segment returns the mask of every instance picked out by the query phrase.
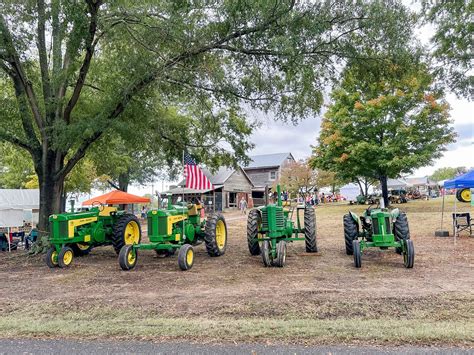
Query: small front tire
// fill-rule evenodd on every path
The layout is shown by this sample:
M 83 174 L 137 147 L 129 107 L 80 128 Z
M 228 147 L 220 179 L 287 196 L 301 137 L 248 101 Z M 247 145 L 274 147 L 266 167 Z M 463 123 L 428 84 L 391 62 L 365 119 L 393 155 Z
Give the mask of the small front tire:
M 286 263 L 287 247 L 287 242 L 283 240 L 278 243 L 276 248 L 277 250 L 277 257 L 275 261 L 274 260 L 274 265 L 278 267 L 284 267 L 285 263 Z
M 411 240 L 406 240 L 405 248 L 405 252 L 403 253 L 404 261 L 404 266 L 407 268 L 413 268 L 414 264 L 415 251 L 414 248 L 413 241 Z
M 72 248 L 70 247 L 66 247 L 66 246 L 61 248 L 59 253 L 58 256 L 58 266 L 61 268 L 65 268 L 69 266 L 72 262 L 74 257 L 74 253 Z
M 360 244 L 359 240 L 353 240 L 352 245 L 354 260 L 354 265 L 356 268 L 360 268 L 361 266 L 361 251 Z
M 133 269 L 136 265 L 138 257 L 138 255 L 137 250 L 133 248 L 133 245 L 124 245 L 121 249 L 119 255 L 119 264 L 122 269 L 123 270 L 127 271 Z
M 271 247 L 270 241 L 266 240 L 265 239 L 262 243 L 261 249 L 262 259 L 265 267 L 269 267 L 273 265 L 273 261 L 271 255 Z
M 52 247 L 48 249 L 45 257 L 45 261 L 47 265 L 49 268 L 53 268 L 58 266 L 58 254 L 56 250 L 56 248 Z
M 191 269 L 193 265 L 194 261 L 194 250 L 192 246 L 188 244 L 184 244 L 179 250 L 178 257 L 178 264 L 180 269 L 184 271 Z

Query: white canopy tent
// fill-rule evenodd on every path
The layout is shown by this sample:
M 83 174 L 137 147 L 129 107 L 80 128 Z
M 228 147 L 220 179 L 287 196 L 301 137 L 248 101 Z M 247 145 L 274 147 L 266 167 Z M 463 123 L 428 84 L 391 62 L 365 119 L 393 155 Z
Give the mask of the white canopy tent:
M 34 222 L 36 213 L 35 211 L 39 210 L 39 189 L 0 189 L 0 227 L 7 228 L 7 240 L 10 245 L 10 228 L 23 226 L 24 221 L 28 218 L 24 216 L 31 216 L 31 222 Z

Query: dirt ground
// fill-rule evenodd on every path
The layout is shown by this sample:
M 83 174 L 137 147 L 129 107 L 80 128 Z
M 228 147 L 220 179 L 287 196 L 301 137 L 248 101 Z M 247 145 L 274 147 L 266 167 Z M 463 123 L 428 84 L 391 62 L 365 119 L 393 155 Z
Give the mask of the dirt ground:
M 10 328 L 3 336 L 73 337 L 78 336 L 109 337 L 133 337 L 137 334 L 123 329 L 140 325 L 144 339 L 182 339 L 183 334 L 174 329 L 148 330 L 143 323 L 150 320 L 185 320 L 194 326 L 186 331 L 187 338 L 202 341 L 270 341 L 316 343 L 346 342 L 351 343 L 389 344 L 414 343 L 425 345 L 442 344 L 469 346 L 474 345 L 474 240 L 464 233 L 458 238 L 435 238 L 434 231 L 440 224 L 440 201 L 414 201 L 400 207 L 407 212 L 416 253 L 414 269 L 404 269 L 402 257 L 391 250 L 371 250 L 364 252 L 361 270 L 353 268 L 353 257 L 345 255 L 341 217 L 349 209 L 349 205 L 324 205 L 316 208 L 319 253 L 305 254 L 304 242 L 289 243 L 287 262 L 285 268 L 264 268 L 260 256 L 250 256 L 246 242 L 246 219 L 237 213 L 227 213 L 228 241 L 226 255 L 215 258 L 207 256 L 204 245 L 196 247 L 196 258 L 192 270 L 184 272 L 179 270 L 176 257 L 157 258 L 153 251 L 141 251 L 136 269 L 126 272 L 121 270 L 112 247 L 98 247 L 88 256 L 76 259 L 69 269 L 48 269 L 41 257 L 26 257 L 19 252 L 0 255 L 0 319 L 0 328 Z M 134 315 L 128 324 L 115 324 L 110 332 L 99 330 L 95 333 L 86 328 L 90 321 L 122 319 L 121 313 Z M 77 324 L 75 328 L 63 327 L 59 319 Z M 449 213 L 445 220 L 445 228 L 450 228 Z M 363 206 L 351 207 L 353 211 L 362 212 Z M 258 327 L 265 327 L 268 331 L 257 331 Z M 451 211 L 452 200 L 445 210 Z M 156 327 L 162 323 L 150 323 Z

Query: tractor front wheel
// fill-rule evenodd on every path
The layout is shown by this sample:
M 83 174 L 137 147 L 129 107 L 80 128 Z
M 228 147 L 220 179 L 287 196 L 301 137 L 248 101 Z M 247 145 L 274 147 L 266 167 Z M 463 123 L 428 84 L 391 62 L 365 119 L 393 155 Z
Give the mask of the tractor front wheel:
M 275 261 L 274 260 L 274 265 L 278 267 L 282 267 L 284 266 L 286 262 L 287 248 L 287 242 L 283 240 L 284 241 L 280 241 L 277 245 L 277 257 Z
M 112 242 L 115 252 L 119 254 L 123 246 L 126 245 L 139 244 L 141 239 L 141 229 L 140 224 L 137 218 L 132 214 L 127 213 L 121 216 L 116 222 L 113 227 L 113 231 Z
M 58 266 L 58 253 L 54 247 L 52 247 L 48 249 L 45 257 L 45 261 L 48 267 L 51 268 Z
M 317 252 L 318 250 L 316 236 L 316 218 L 315 213 L 313 208 L 306 208 L 304 211 L 304 228 L 305 240 L 306 252 L 310 253 Z
M 212 257 L 225 255 L 225 253 L 227 242 L 227 229 L 225 220 L 222 214 L 216 213 L 207 218 L 205 229 L 205 234 L 204 239 L 208 255 Z
M 185 244 L 179 249 L 178 258 L 178 264 L 180 269 L 184 271 L 191 269 L 193 265 L 194 261 L 194 251 L 193 247 L 189 244 Z
M 133 245 L 128 244 L 130 245 L 124 245 L 121 249 L 119 255 L 119 264 L 122 269 L 126 271 L 129 270 L 133 269 L 136 265 L 138 257 L 138 251 L 135 249 L 134 251 Z
M 70 247 L 66 247 L 66 246 L 61 248 L 59 253 L 58 256 L 58 266 L 61 268 L 65 268 L 69 266 L 72 262 L 74 257 L 74 253 L 72 248 Z
M 262 259 L 265 267 L 269 267 L 273 265 L 273 260 L 272 256 L 271 247 L 270 241 L 266 240 L 264 240 L 262 244 L 261 253 L 262 255 Z
M 359 240 L 353 240 L 352 245 L 354 260 L 354 265 L 356 268 L 360 268 L 361 266 L 361 251 L 360 244 Z
M 456 191 L 456 197 L 458 201 L 467 203 L 471 201 L 471 193 L 469 188 L 465 189 L 460 189 Z
M 347 255 L 352 255 L 353 253 L 353 241 L 357 239 L 358 237 L 358 225 L 354 220 L 351 215 L 352 214 L 346 214 L 343 218 L 344 232 L 345 246 Z
M 399 242 L 403 242 L 410 239 L 410 235 L 408 222 L 406 214 L 403 212 L 401 212 L 393 224 L 393 230 L 395 238 L 395 240 Z M 402 247 L 398 247 L 395 249 L 397 253 L 401 255 L 402 253 Z
M 407 268 L 413 268 L 414 264 L 415 251 L 414 248 L 413 241 L 411 240 L 406 240 L 405 248 L 405 252 L 403 253 L 404 261 L 404 266 Z
M 254 209 L 249 212 L 247 223 L 247 237 L 248 247 L 251 255 L 259 255 L 261 252 L 258 235 L 259 235 L 259 228 L 261 224 L 261 216 L 258 210 Z

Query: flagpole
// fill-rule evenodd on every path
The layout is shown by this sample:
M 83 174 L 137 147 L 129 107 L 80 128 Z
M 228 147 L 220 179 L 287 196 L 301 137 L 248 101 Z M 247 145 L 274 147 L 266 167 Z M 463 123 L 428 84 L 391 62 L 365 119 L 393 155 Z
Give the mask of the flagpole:
M 182 155 L 183 173 L 184 179 L 184 183 L 182 187 L 182 206 L 183 204 L 182 210 L 183 216 L 185 215 L 184 210 L 184 192 L 186 184 L 186 181 L 187 177 L 185 173 L 186 170 L 184 158 L 185 152 L 185 151 L 183 148 Z M 186 239 L 185 232 L 185 226 L 184 219 L 183 217 L 182 226 L 182 231 L 184 241 Z

